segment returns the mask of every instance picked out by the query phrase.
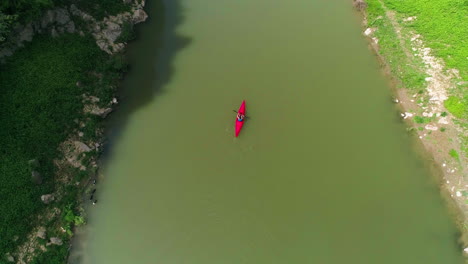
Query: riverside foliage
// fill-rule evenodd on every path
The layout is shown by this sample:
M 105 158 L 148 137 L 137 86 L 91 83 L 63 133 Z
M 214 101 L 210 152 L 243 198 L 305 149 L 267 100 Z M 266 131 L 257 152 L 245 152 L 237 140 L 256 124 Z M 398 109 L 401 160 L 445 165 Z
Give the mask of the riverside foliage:
M 0 165 L 0 216 L 0 260 L 8 252 L 12 252 L 24 239 L 34 225 L 37 213 L 46 206 L 40 201 L 40 196 L 54 191 L 56 182 L 53 160 L 61 155 L 57 150 L 58 146 L 77 126 L 73 119 L 83 117 L 82 94 L 89 93 L 108 100 L 125 65 L 119 57 L 111 57 L 99 49 L 92 38 L 69 34 L 54 38 L 44 35 L 35 36 L 33 43 L 28 43 L 24 49 L 19 50 L 0 67 Z M 43 178 L 43 184 L 37 185 L 31 179 L 31 169 L 27 162 L 33 159 L 37 160 L 39 164 L 37 170 Z M 65 197 L 68 206 L 75 201 L 75 197 Z M 76 195 L 76 191 L 68 190 L 67 195 Z M 81 81 L 83 85 L 76 85 L 77 81 Z M 55 204 L 60 208 L 61 204 Z

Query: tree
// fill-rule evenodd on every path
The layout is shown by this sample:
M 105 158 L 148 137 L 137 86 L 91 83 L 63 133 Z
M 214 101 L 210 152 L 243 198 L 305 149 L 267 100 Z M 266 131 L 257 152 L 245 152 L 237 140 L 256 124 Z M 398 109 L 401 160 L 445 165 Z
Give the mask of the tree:
M 0 43 L 3 42 L 9 33 L 11 28 L 11 26 L 16 19 L 17 17 L 17 15 L 7 15 L 3 13 L 0 10 Z

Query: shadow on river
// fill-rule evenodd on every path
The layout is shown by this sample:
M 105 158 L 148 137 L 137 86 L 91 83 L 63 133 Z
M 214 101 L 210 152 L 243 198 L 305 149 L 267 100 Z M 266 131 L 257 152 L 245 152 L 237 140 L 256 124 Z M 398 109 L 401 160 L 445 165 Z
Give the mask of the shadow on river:
M 113 142 L 118 142 L 120 133 L 125 127 L 132 113 L 151 102 L 157 95 L 164 92 L 164 87 L 171 79 L 174 73 L 173 61 L 177 52 L 188 46 L 191 42 L 191 38 L 177 34 L 176 29 L 184 20 L 183 11 L 179 1 L 160 0 L 156 1 L 147 1 L 145 8 L 149 18 L 142 24 L 136 26 L 137 39 L 127 47 L 126 57 L 130 66 L 117 92 L 120 104 L 116 111 L 106 120 L 107 142 L 100 163 L 105 164 L 107 159 L 113 154 Z M 86 225 L 78 229 L 73 239 L 68 263 L 75 264 L 82 263 L 88 251 L 88 234 L 93 231 L 91 225 Z M 142 76 L 152 76 L 152 78 L 142 78 Z

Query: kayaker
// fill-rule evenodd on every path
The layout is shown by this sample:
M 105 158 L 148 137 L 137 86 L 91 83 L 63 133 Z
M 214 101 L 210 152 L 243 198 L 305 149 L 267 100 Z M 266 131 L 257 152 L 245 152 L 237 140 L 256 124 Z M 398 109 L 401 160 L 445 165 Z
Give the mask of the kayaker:
M 241 122 L 243 121 L 245 116 L 243 114 L 239 113 L 238 112 L 237 119 L 240 123 Z

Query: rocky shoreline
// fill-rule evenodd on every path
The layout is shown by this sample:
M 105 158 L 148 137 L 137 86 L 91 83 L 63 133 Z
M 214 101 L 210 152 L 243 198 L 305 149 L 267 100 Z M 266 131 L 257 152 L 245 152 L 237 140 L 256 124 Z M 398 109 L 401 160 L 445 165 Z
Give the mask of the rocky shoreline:
M 393 100 L 401 111 L 400 115 L 407 125 L 409 132 L 415 134 L 431 159 L 437 167 L 437 172 L 440 176 L 440 188 L 443 197 L 447 198 L 448 205 L 452 212 L 461 234 L 458 242 L 463 249 L 464 254 L 468 257 L 468 179 L 463 176 L 468 176 L 468 160 L 462 151 L 462 137 L 468 136 L 468 131 L 461 124 L 459 120 L 444 107 L 444 101 L 448 99 L 450 92 L 464 84 L 457 69 L 449 69 L 443 60 L 435 56 L 433 50 L 426 45 L 424 37 L 417 33 L 411 28 L 411 24 L 416 20 L 417 16 L 404 17 L 387 8 L 382 1 L 378 1 L 385 12 L 377 16 L 374 13 L 373 21 L 369 21 L 369 14 L 366 10 L 367 4 L 361 0 L 354 0 L 354 5 L 363 14 L 363 34 L 369 41 L 370 47 L 377 56 L 383 67 L 384 72 L 392 82 L 395 95 Z M 410 89 L 404 80 L 394 75 L 395 67 L 392 63 L 391 55 L 382 54 L 380 43 L 381 38 L 389 37 L 383 34 L 377 37 L 376 31 L 383 30 L 373 25 L 376 20 L 382 20 L 383 24 L 388 26 L 396 37 L 396 41 L 404 52 L 405 62 L 415 68 L 425 76 L 423 89 L 416 91 Z
M 61 155 L 53 161 L 56 171 L 56 188 L 53 193 L 46 193 L 39 198 L 48 207 L 37 216 L 33 229 L 22 244 L 15 251 L 7 253 L 4 257 L 9 262 L 22 264 L 31 262 L 42 252 L 47 252 L 52 245 L 60 246 L 70 243 L 71 239 L 63 241 L 58 234 L 68 234 L 67 237 L 71 238 L 76 227 L 85 222 L 86 215 L 82 205 L 87 199 L 78 199 L 77 208 L 63 208 L 56 204 L 68 195 L 67 186 L 74 186 L 78 188 L 78 197 L 88 197 L 91 192 L 94 196 L 96 179 L 98 170 L 98 158 L 105 140 L 102 128 L 96 128 L 91 137 L 86 137 L 83 131 L 91 127 L 96 118 L 102 120 L 110 114 L 118 103 L 117 98 L 113 97 L 109 102 L 92 94 L 82 94 L 83 120 L 75 119 L 78 128 L 73 131 L 65 141 L 61 143 L 58 149 Z M 53 39 L 63 34 L 78 34 L 82 37 L 89 33 L 95 40 L 96 44 L 100 49 L 113 56 L 121 55 L 125 49 L 128 39 L 124 36 L 129 27 L 145 21 L 148 17 L 144 10 L 145 0 L 125 1 L 130 6 L 129 11 L 106 17 L 101 20 L 95 18 L 78 8 L 75 4 L 46 11 L 41 18 L 25 25 L 20 25 L 15 27 L 11 38 L 0 46 L 0 62 L 2 63 L 17 50 L 33 40 L 36 34 L 49 34 Z M 42 183 L 42 177 L 38 170 L 40 166 L 37 160 L 31 160 L 29 165 L 31 169 L 31 180 L 37 184 Z M 76 79 L 76 86 L 80 87 L 82 83 Z M 80 181 L 76 178 L 81 174 L 85 175 Z M 99 80 L 103 76 L 95 76 Z M 73 211 L 81 211 L 78 215 Z

